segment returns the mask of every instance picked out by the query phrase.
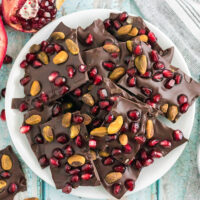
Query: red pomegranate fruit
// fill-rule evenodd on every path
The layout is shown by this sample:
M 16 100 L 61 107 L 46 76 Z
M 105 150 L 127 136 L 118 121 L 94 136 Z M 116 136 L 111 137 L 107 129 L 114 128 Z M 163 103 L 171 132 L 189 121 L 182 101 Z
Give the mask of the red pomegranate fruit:
M 4 19 L 7 24 L 11 27 L 18 31 L 30 33 L 33 33 L 37 31 L 56 18 L 57 8 L 60 9 L 61 5 L 62 4 L 60 0 L 3 0 L 2 3 L 2 10 Z
M 6 32 L 4 27 L 3 22 L 1 18 L 0 16 L 0 69 L 3 63 L 4 59 L 4 58 L 6 54 L 7 49 L 7 45 L 8 41 Z

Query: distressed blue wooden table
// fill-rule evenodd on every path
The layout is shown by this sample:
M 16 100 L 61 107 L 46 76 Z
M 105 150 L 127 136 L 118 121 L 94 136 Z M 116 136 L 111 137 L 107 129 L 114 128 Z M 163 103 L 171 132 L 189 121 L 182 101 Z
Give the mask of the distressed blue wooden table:
M 132 200 L 200 200 L 200 181 L 197 169 L 196 152 L 199 139 L 200 126 L 199 124 L 200 116 L 197 111 L 190 140 L 182 155 L 176 163 L 167 174 L 166 174 L 159 180 L 150 186 L 143 190 L 123 199 Z M 139 9 L 135 4 L 133 0 L 66 0 L 66 1 L 61 9 L 58 13 L 58 17 L 81 10 L 96 8 L 110 8 L 120 10 L 125 10 L 134 14 L 142 16 Z M 59 191 L 45 183 L 32 172 L 20 158 L 28 181 L 28 191 L 15 196 L 17 200 L 22 200 L 28 197 L 37 197 L 41 200 L 66 200 L 64 199 L 77 200 L 81 198 L 70 195 L 64 195 Z M 7 27 L 6 28 L 9 40 L 8 54 L 15 58 L 21 49 L 30 38 L 32 35 L 17 32 Z M 0 123 L 0 136 L 1 134 L 0 145 L 1 149 L 10 144 L 12 144 L 5 121 Z M 1 89 L 5 87 L 9 73 L 11 69 L 12 65 L 4 65 L 0 71 Z M 4 109 L 4 99 L 0 101 L 0 109 Z M 200 110 L 200 101 L 197 101 L 196 106 L 196 111 Z

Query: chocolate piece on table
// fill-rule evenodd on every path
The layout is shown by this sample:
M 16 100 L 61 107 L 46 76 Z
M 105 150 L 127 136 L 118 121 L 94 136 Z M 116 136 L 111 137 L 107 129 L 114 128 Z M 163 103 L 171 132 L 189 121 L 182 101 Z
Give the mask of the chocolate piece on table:
M 97 158 L 94 162 L 95 165 L 98 173 L 100 177 L 101 182 L 106 190 L 113 196 L 118 199 L 120 199 L 127 191 L 131 191 L 133 190 L 135 186 L 135 182 L 137 179 L 139 175 L 140 171 L 141 170 L 136 168 L 132 165 L 126 166 L 121 163 L 115 159 L 113 157 L 113 162 L 109 165 L 104 166 L 103 162 L 104 163 L 106 158 Z
M 146 133 L 146 123 L 151 113 L 151 109 L 147 106 L 136 102 L 133 102 L 122 97 L 118 97 L 118 99 L 112 107 L 110 112 L 105 118 L 104 123 L 97 128 L 93 129 L 90 133 L 90 140 L 89 144 L 90 148 L 96 150 L 105 152 L 112 156 L 116 159 L 125 164 L 127 164 L 131 161 L 135 159 L 135 156 L 141 147 L 141 146 L 146 140 L 145 131 Z M 136 135 L 141 137 L 141 141 L 139 142 L 135 139 Z
M 108 31 L 112 34 L 120 41 L 125 41 L 130 40 L 137 37 L 138 38 L 142 41 L 147 43 L 151 45 L 154 50 L 157 50 L 160 55 L 167 54 L 168 54 L 170 64 L 171 62 L 173 57 L 173 53 L 174 49 L 173 47 L 168 49 L 169 50 L 163 50 L 159 45 L 157 42 L 157 39 L 153 32 L 151 32 L 144 22 L 144 21 L 141 17 L 129 16 L 128 13 L 125 12 L 121 13 L 111 13 L 109 19 L 106 19 L 104 22 L 105 27 L 107 31 Z
M 5 200 L 13 200 L 15 195 L 19 192 L 24 191 L 27 189 L 26 183 L 26 179 L 21 167 L 21 166 L 17 157 L 13 151 L 11 146 L 7 146 L 6 148 L 0 151 L 0 158 L 1 162 L 0 171 L 0 189 L 1 187 L 0 195 L 0 199 Z
M 129 68 L 126 73 L 117 84 L 128 91 L 144 102 L 159 110 L 172 122 L 176 122 L 179 117 L 186 112 L 190 106 L 194 101 L 200 94 L 200 84 L 195 81 L 181 70 L 170 65 L 170 63 L 166 61 L 166 57 L 158 55 L 156 51 L 152 49 L 142 42 L 136 42 L 136 39 L 133 43 L 133 48 L 135 48 L 139 45 L 141 49 L 140 55 L 134 54 L 132 59 L 129 64 Z
M 41 155 L 39 159 L 40 164 L 45 167 L 49 161 L 53 178 L 56 185 L 56 188 L 64 190 L 66 184 L 70 184 L 73 189 L 81 185 L 88 186 L 100 185 L 92 162 L 92 161 L 88 145 L 88 135 L 87 130 L 84 124 L 86 122 L 80 112 L 74 113 L 67 113 L 52 120 L 40 126 L 41 130 L 44 140 L 44 144 L 38 145 L 35 151 L 37 151 L 37 154 Z
M 116 39 L 108 32 L 106 31 L 103 23 L 102 20 L 98 19 L 91 24 L 91 25 L 84 29 L 82 27 L 78 27 L 77 29 L 79 44 L 80 50 L 83 51 L 96 48 L 104 45 L 106 41 L 107 42 L 111 42 L 116 44 L 118 43 Z
M 65 94 L 71 91 L 87 82 L 88 80 L 86 69 L 81 57 L 77 39 L 77 31 L 66 27 L 62 22 L 53 32 L 49 38 L 48 42 L 44 42 L 40 45 L 33 45 L 29 51 L 37 53 L 28 53 L 26 57 L 26 62 L 28 62 L 28 65 L 25 69 L 25 77 L 19 82 L 24 86 L 25 100 L 29 105 L 31 105 L 38 101 L 43 101 L 43 103 L 47 104 L 61 97 Z

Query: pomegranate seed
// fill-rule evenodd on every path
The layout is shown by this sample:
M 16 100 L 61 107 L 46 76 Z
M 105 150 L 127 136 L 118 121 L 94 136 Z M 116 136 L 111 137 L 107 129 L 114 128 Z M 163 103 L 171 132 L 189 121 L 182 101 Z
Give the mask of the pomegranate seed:
M 109 123 L 111 123 L 114 119 L 114 115 L 110 114 L 107 118 L 106 122 Z
M 43 144 L 44 143 L 44 139 L 43 139 L 42 135 L 38 134 L 40 135 L 37 135 L 35 138 L 35 142 L 38 144 Z
M 152 150 L 150 153 L 151 157 L 154 158 L 161 158 L 163 156 L 161 152 L 156 150 Z
M 87 71 L 87 66 L 85 64 L 81 64 L 79 67 L 79 72 L 83 73 Z
M 46 41 L 42 41 L 41 46 L 43 51 L 44 50 L 45 50 L 46 47 L 49 43 Z
M 136 68 L 133 67 L 127 70 L 127 72 L 128 76 L 133 77 L 136 73 Z
M 3 171 L 0 173 L 0 177 L 7 179 L 11 177 L 11 174 L 9 172 Z
M 91 45 L 93 42 L 93 35 L 92 34 L 88 34 L 88 35 L 85 41 L 87 43 L 85 44 Z
M 45 103 L 49 102 L 48 101 L 48 95 L 44 92 L 42 92 L 40 96 L 40 99 Z
M 181 141 L 183 138 L 183 133 L 179 130 L 174 130 L 173 133 L 173 137 L 175 141 Z
M 136 78 L 134 77 L 130 77 L 127 79 L 127 83 L 129 87 L 134 87 L 136 84 Z
M 128 18 L 128 16 L 127 12 L 124 12 L 120 14 L 119 19 L 122 23 L 123 22 Z
M 25 86 L 30 80 L 30 78 L 31 77 L 27 76 L 25 77 L 20 80 L 20 84 L 23 86 Z
M 75 175 L 71 177 L 71 182 L 75 182 L 74 183 L 79 181 L 79 176 L 77 175 Z
M 104 25 L 106 29 L 110 28 L 111 27 L 111 23 L 110 19 L 108 19 L 104 21 Z
M 135 136 L 134 139 L 138 144 L 144 144 L 146 140 L 147 139 L 143 136 Z
M 140 153 L 140 156 L 142 160 L 143 160 L 147 159 L 148 155 L 147 157 L 147 152 L 144 150 L 143 149 Z
M 26 56 L 26 61 L 29 63 L 33 62 L 36 58 L 36 55 L 32 53 L 28 53 Z
M 140 112 L 139 111 L 135 109 L 136 110 L 132 110 L 127 113 L 129 114 L 127 114 L 130 119 L 136 121 L 134 120 L 138 120 L 140 117 Z
M 78 88 L 74 90 L 73 94 L 78 97 L 80 97 L 82 94 L 82 92 L 80 88 Z
M 125 171 L 125 167 L 122 165 L 117 165 L 119 166 L 115 166 L 114 169 L 115 172 L 119 172 L 124 173 Z
M 106 62 L 103 62 L 103 67 L 107 70 L 111 71 L 115 68 L 115 64 L 112 62 L 108 62 L 110 61 Z
M 187 103 L 183 103 L 185 104 L 182 104 L 180 108 L 180 112 L 183 113 L 187 112 L 188 108 L 189 108 L 189 104 Z
M 66 82 L 66 78 L 64 77 L 57 77 L 55 80 L 54 84 L 57 86 L 63 86 Z
M 125 185 L 127 189 L 127 190 L 132 191 L 133 191 L 133 190 L 135 186 L 135 184 L 133 180 L 131 179 L 127 180 L 126 179 Z
M 25 60 L 23 60 L 20 64 L 21 69 L 22 68 L 26 68 L 28 66 L 28 62 Z
M 33 62 L 33 67 L 36 68 L 38 68 L 42 66 L 42 63 L 40 61 L 36 60 Z
M 171 146 L 171 142 L 167 140 L 164 140 L 160 142 L 160 145 L 166 148 L 170 148 Z
M 164 71 L 163 69 L 163 76 L 167 78 L 172 78 L 173 76 L 173 72 L 170 70 L 165 69 Z
M 135 55 L 139 55 L 138 56 L 142 54 L 142 49 L 141 45 L 137 45 L 134 49 L 134 51 L 133 51 Z
M 45 52 L 48 54 L 54 54 L 55 52 L 55 50 L 54 45 L 50 45 L 52 44 L 48 45 L 45 49 Z
M 175 73 L 174 77 L 175 83 L 176 84 L 180 84 L 182 80 L 182 75 L 178 73 Z
M 121 95 L 115 95 L 110 97 L 110 101 L 115 102 L 117 101 L 120 96 Z
M 124 147 L 124 152 L 128 154 L 129 153 L 131 153 L 132 149 L 132 147 L 128 144 L 127 143 Z
M 61 110 L 61 105 L 57 104 L 55 104 L 52 110 L 53 117 L 54 116 L 58 116 L 60 114 Z
M 117 139 L 117 135 L 108 135 L 106 138 L 107 143 L 108 142 L 113 141 Z
M 117 58 L 119 55 L 119 53 L 115 52 L 113 53 L 111 53 L 111 55 L 113 58 Z
M 67 86 L 62 86 L 60 90 L 60 94 L 62 95 L 66 94 L 69 90 L 69 87 Z
M 166 67 L 165 66 L 162 62 L 158 62 L 154 64 L 154 69 L 158 70 L 162 70 Z
M 151 97 L 152 91 L 152 90 L 148 88 L 144 87 L 142 87 L 141 90 L 141 92 L 145 95 L 149 97 L 150 95 Z
M 91 109 L 91 113 L 94 115 L 98 113 L 99 111 L 99 106 L 97 105 L 93 106 Z
M 68 141 L 66 135 L 61 135 L 57 137 L 57 142 L 63 144 L 64 144 Z
M 53 156 L 58 159 L 63 159 L 64 157 L 64 156 L 60 149 L 56 149 L 55 151 L 54 149 Z
M 20 128 L 20 132 L 23 134 L 26 134 L 28 131 L 29 133 L 29 131 L 31 127 L 30 125 L 25 125 Z
M 155 139 L 153 139 L 149 141 L 148 144 L 148 145 L 152 147 L 159 143 L 159 140 Z
M 109 105 L 106 109 L 107 112 L 110 112 L 112 108 L 112 105 Z
M 85 173 L 81 175 L 81 179 L 86 180 L 86 181 L 92 178 L 94 176 L 90 173 Z
M 7 55 L 4 57 L 3 64 L 8 64 L 12 63 L 12 57 L 8 55 Z
M 138 160 L 136 160 L 135 165 L 135 166 L 137 169 L 141 169 L 142 167 L 142 163 Z
M 165 84 L 165 88 L 170 89 L 174 86 L 175 82 L 175 80 L 173 79 L 169 79 Z
M 28 108 L 27 104 L 24 102 L 20 104 L 19 109 L 22 113 L 23 112 L 27 110 Z
M 76 114 L 74 115 L 73 116 L 73 122 L 77 124 L 81 124 L 84 120 L 84 119 L 81 115 L 77 114 Z
M 103 162 L 104 165 L 111 165 L 115 162 L 114 161 L 111 157 L 107 157 Z
M 71 166 L 67 164 L 65 166 L 65 172 L 68 173 L 70 172 L 71 168 Z
M 143 74 L 141 74 L 139 75 L 143 78 L 150 78 L 152 74 L 151 71 L 147 71 Z
M 147 158 L 149 159 L 144 160 L 142 163 L 144 167 L 151 165 L 154 161 L 152 158 Z
M 146 30 L 144 29 L 140 29 L 139 32 L 140 35 L 144 35 L 146 32 Z
M 148 99 L 146 102 L 147 104 L 154 108 L 156 108 L 156 104 L 150 100 Z
M 59 72 L 55 71 L 53 72 L 49 75 L 48 79 L 50 82 L 54 82 L 57 77 L 59 76 Z
M 93 149 L 95 149 L 97 144 L 96 140 L 92 139 L 90 139 L 89 142 L 89 147 Z
M 58 45 L 59 44 L 54 44 L 54 48 L 57 53 L 61 51 L 62 50 L 62 46 Z
M 100 88 L 97 92 L 100 99 L 104 99 L 108 97 L 108 94 L 106 89 L 102 88 Z
M 115 183 L 113 186 L 113 191 L 114 195 L 118 195 L 121 191 L 121 187 L 120 184 Z
M 3 88 L 1 91 L 1 95 L 4 99 L 6 92 L 6 88 Z
M 187 96 L 183 95 L 180 95 L 178 98 L 178 103 L 181 105 L 188 102 L 188 100 Z
M 121 149 L 118 149 L 116 148 L 112 150 L 112 155 L 115 156 L 120 155 L 122 153 Z
M 108 102 L 110 101 L 105 101 L 107 100 L 103 101 L 100 101 L 99 103 L 99 107 L 102 109 L 104 109 L 108 107 L 110 103 Z
M 158 62 L 159 60 L 158 54 L 157 51 L 153 50 L 152 50 L 150 55 L 153 62 Z
M 160 72 L 158 72 L 154 74 L 152 78 L 154 81 L 161 82 L 163 79 L 163 74 Z
M 71 184 L 67 183 L 62 190 L 62 192 L 67 194 L 71 193 L 72 189 L 72 188 Z
M 101 124 L 102 123 L 101 120 L 97 120 L 93 121 L 93 125 L 92 123 L 93 127 L 99 127 Z
M 155 43 L 157 39 L 154 34 L 153 32 L 149 32 L 148 35 L 148 39 L 151 43 Z
M 161 99 L 161 95 L 159 94 L 157 94 L 153 96 L 152 100 L 154 103 L 158 103 L 160 100 Z
M 92 171 L 93 170 L 93 166 L 90 164 L 86 164 L 82 166 L 81 169 L 82 171 L 87 172 Z
M 75 140 L 76 145 L 80 148 L 81 148 L 83 144 L 82 140 L 82 137 L 79 135 L 78 135 Z
M 119 21 L 115 20 L 113 22 L 114 26 L 117 30 L 121 27 L 121 23 L 120 25 Z
M 8 189 L 8 192 L 12 194 L 17 192 L 18 188 L 18 187 L 15 183 L 11 183 Z
M 79 172 L 80 174 L 80 169 L 76 168 L 78 169 L 73 169 L 69 171 L 69 174 L 74 175 L 78 174 Z
M 38 109 L 40 109 L 43 105 L 42 101 L 38 99 L 36 99 L 33 103 L 34 107 Z
M 40 156 L 39 162 L 42 167 L 48 166 L 49 164 L 49 162 L 46 156 L 45 155 L 41 157 Z
M 96 75 L 94 78 L 94 83 L 93 81 L 94 85 L 98 85 L 101 84 L 101 83 L 103 79 L 104 78 L 100 75 Z
M 68 157 L 69 156 L 73 155 L 73 150 L 71 146 L 69 144 L 65 149 L 65 153 Z
M 59 167 L 60 165 L 59 160 L 55 158 L 50 158 L 50 164 L 55 167 Z
M 75 74 L 75 70 L 74 67 L 70 66 L 68 67 L 67 68 L 67 73 L 69 78 L 73 78 Z
M 131 132 L 135 134 L 137 133 L 140 127 L 139 123 L 135 122 L 134 121 L 131 125 Z
M 98 73 L 97 68 L 93 68 L 89 71 L 89 75 L 88 73 L 90 79 L 94 79 L 97 74 Z

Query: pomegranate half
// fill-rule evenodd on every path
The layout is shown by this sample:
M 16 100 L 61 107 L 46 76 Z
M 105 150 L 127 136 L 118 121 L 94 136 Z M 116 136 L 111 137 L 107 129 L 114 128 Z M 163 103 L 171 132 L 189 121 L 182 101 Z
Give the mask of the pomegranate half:
M 57 11 L 56 6 L 56 0 L 2 0 L 2 6 L 3 16 L 5 21 L 8 25 L 16 30 L 23 32 L 32 33 L 36 32 L 37 31 L 50 22 L 54 19 L 55 19 Z
M 1 18 L 0 16 L 0 69 L 3 63 L 4 59 L 4 58 L 6 54 L 7 49 L 7 45 L 8 41 L 6 32 Z

